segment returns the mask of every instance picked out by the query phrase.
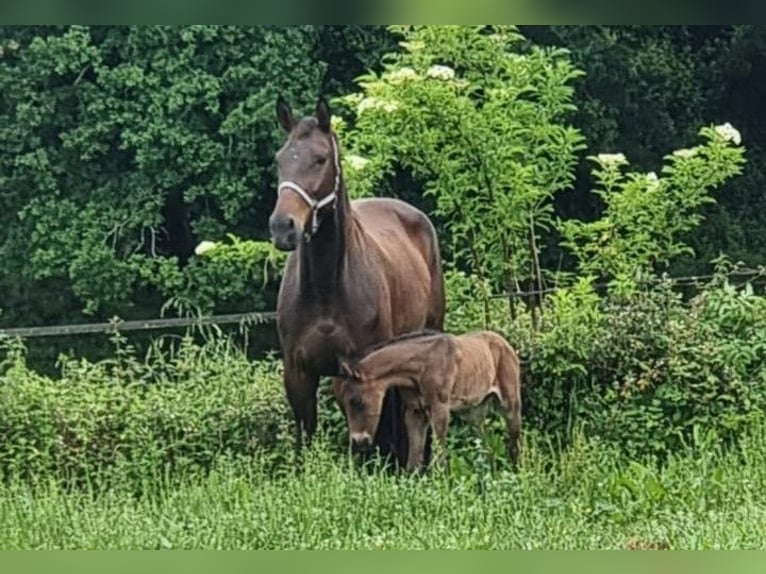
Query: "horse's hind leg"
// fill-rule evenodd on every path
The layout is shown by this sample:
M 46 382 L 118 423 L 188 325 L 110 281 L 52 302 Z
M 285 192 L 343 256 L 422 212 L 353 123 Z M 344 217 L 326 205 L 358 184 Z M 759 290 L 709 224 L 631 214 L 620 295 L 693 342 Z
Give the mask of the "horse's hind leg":
M 521 443 L 522 409 L 521 398 L 520 375 L 517 358 L 513 355 L 508 355 L 501 358 L 498 381 L 501 392 L 501 402 L 507 426 L 508 443 L 507 447 L 508 453 L 514 468 L 518 467 L 520 457 Z
M 513 464 L 514 468 L 518 466 L 520 456 L 521 430 L 521 413 L 520 404 L 516 404 L 512 403 L 509 409 L 505 411 L 505 416 L 507 424 L 508 434 L 508 455 Z
M 304 438 L 304 431 L 307 444 L 311 442 L 316 430 L 317 420 L 317 399 L 318 377 L 312 376 L 297 368 L 286 363 L 284 373 L 284 382 L 287 398 L 293 412 L 295 425 L 294 429 L 295 435 L 295 448 L 296 460 L 300 460 Z
M 508 455 L 514 468 L 518 467 L 521 445 L 521 429 L 522 419 L 520 398 L 515 396 L 505 397 L 502 401 L 502 405 L 504 416 L 506 420 L 508 441 L 507 447 Z

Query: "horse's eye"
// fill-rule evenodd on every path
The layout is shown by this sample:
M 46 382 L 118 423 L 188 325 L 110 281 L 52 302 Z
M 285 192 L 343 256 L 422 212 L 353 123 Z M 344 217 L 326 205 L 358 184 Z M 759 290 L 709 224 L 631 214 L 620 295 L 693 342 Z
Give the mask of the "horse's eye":
M 316 163 L 319 165 L 323 165 L 326 162 L 327 158 L 323 156 L 318 156 L 316 159 Z

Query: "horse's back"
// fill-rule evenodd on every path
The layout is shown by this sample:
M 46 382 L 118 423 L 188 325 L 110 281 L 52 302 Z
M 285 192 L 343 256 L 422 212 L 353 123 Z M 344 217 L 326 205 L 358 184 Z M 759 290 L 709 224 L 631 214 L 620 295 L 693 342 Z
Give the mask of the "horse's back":
M 424 213 L 418 208 L 402 200 L 396 198 L 382 197 L 369 197 L 367 198 L 361 198 L 351 201 L 351 205 L 354 212 L 365 219 L 372 218 L 376 220 L 381 217 L 392 216 L 420 222 L 428 220 Z M 373 225 L 375 220 L 369 220 L 369 224 Z
M 385 242 L 391 242 L 400 243 L 406 241 L 426 241 L 428 245 L 419 244 L 421 251 L 429 251 L 438 247 L 433 244 L 435 237 L 435 230 L 431 221 L 421 210 L 401 200 L 393 198 L 365 198 L 353 201 L 351 205 L 355 215 L 366 232 Z
M 464 354 L 473 362 L 485 361 L 493 366 L 494 370 L 498 369 L 501 362 L 506 361 L 518 363 L 518 357 L 516 351 L 510 344 L 505 337 L 494 331 L 488 330 L 479 330 L 460 334 L 457 338 L 464 350 Z
M 497 373 L 497 363 L 494 358 L 492 348 L 488 343 L 486 338 L 481 332 L 473 332 L 460 335 L 454 337 L 457 349 L 458 365 L 454 392 L 456 396 L 474 397 L 486 392 L 494 383 Z
M 439 330 L 443 328 L 445 305 L 444 282 L 438 240 L 435 228 L 426 214 L 417 208 L 403 201 L 393 198 L 365 198 L 352 201 L 352 210 L 362 232 L 362 241 L 366 242 L 364 249 L 367 258 L 372 250 L 378 252 L 382 258 L 382 269 L 387 277 L 387 283 L 392 290 L 394 306 L 401 308 L 400 324 L 403 330 L 417 329 L 424 327 Z M 427 300 L 427 312 L 424 323 L 410 324 L 415 318 L 410 315 L 412 310 L 419 316 L 423 298 Z M 395 334 L 402 330 L 394 328 Z

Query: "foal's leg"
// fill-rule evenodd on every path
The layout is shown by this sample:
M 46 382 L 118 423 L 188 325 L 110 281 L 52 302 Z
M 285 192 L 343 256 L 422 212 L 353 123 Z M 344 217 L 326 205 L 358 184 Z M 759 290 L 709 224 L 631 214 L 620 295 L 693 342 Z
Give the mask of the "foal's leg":
M 297 367 L 286 363 L 284 371 L 284 382 L 287 398 L 293 412 L 295 423 L 295 449 L 296 461 L 299 461 L 303 446 L 304 430 L 307 444 L 309 446 L 316 430 L 317 420 L 317 399 L 318 377 L 309 374 Z
M 448 461 L 446 451 L 446 438 L 450 417 L 449 404 L 437 403 L 432 405 L 430 415 L 431 426 L 439 446 L 438 464 L 445 470 L 448 468 Z
M 428 420 L 425 414 L 422 410 L 414 408 L 405 407 L 404 419 L 409 441 L 408 456 L 406 466 L 406 471 L 411 472 L 417 469 L 422 465 L 428 426 Z
M 501 349 L 498 365 L 497 384 L 500 390 L 502 406 L 507 425 L 508 445 L 507 444 L 508 454 L 514 468 L 517 468 L 520 456 L 520 444 L 522 420 L 521 385 L 520 370 L 518 357 L 510 347 L 506 345 Z
M 506 420 L 508 437 L 508 455 L 512 462 L 514 468 L 517 468 L 520 456 L 520 440 L 522 419 L 521 414 L 521 402 L 519 398 L 513 396 L 503 401 L 504 415 Z

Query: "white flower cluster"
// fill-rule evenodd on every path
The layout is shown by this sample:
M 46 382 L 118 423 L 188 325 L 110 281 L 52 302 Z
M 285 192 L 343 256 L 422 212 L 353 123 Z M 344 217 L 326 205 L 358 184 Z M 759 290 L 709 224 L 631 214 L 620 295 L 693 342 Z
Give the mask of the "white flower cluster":
M 427 74 L 430 77 L 438 79 L 447 80 L 451 80 L 455 77 L 455 73 L 453 69 L 447 66 L 439 65 L 433 65 L 428 69 Z
M 598 154 L 597 158 L 600 163 L 610 166 L 617 166 L 628 163 L 626 157 L 621 153 L 614 154 Z
M 360 156 L 352 154 L 348 154 L 345 158 L 350 168 L 356 171 L 362 170 L 369 162 L 369 160 Z
M 647 187 L 650 191 L 655 190 L 659 187 L 659 181 L 658 177 L 655 172 L 650 172 L 646 175 L 647 183 Z
M 724 141 L 728 142 L 732 142 L 736 145 L 740 145 L 741 141 L 741 136 L 738 130 L 732 126 L 729 122 L 725 122 L 727 123 L 721 125 L 715 126 L 714 130 Z
M 202 241 L 196 246 L 195 251 L 196 255 L 200 256 L 216 248 L 217 244 L 215 242 L 207 241 Z
M 417 40 L 406 42 L 401 42 L 401 45 L 407 49 L 412 52 L 422 51 L 425 47 L 425 42 Z
M 390 113 L 396 110 L 399 106 L 395 102 L 372 97 L 365 97 L 358 103 L 357 110 L 358 114 L 362 114 L 364 111 L 374 109 L 381 109 L 386 112 Z
M 400 82 L 400 81 L 417 79 L 418 75 L 415 70 L 409 67 L 403 67 L 392 72 L 387 75 L 389 79 L 395 82 Z
M 697 154 L 697 150 L 694 148 L 689 149 L 688 147 L 683 149 L 674 150 L 673 155 L 682 158 L 691 158 Z

